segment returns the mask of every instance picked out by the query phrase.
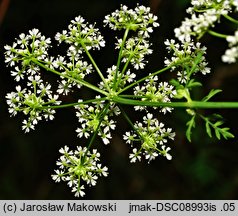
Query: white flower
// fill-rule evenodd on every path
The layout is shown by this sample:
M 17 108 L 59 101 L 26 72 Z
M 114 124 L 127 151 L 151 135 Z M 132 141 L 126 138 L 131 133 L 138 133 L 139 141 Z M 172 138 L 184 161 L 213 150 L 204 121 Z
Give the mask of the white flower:
M 102 175 L 105 177 L 109 176 L 108 175 L 108 168 L 104 166 L 101 170 Z M 99 169 L 101 166 L 101 164 L 96 165 L 98 166 Z M 99 168 L 99 166 L 100 166 L 100 167 Z
M 52 179 L 56 182 L 60 182 L 62 179 L 62 177 L 63 171 L 59 170 L 55 170 L 55 173 L 57 174 L 52 175 Z
M 171 150 L 171 148 L 169 147 L 165 148 L 167 147 L 163 146 L 161 147 L 163 151 L 162 152 L 163 155 L 169 160 L 173 159 L 172 158 L 172 156 L 167 152 Z
M 27 133 L 31 130 L 34 130 L 35 128 L 33 123 L 32 122 L 28 122 L 25 120 L 23 120 L 22 130 L 26 131 L 24 132 Z
M 21 71 L 17 65 L 15 68 L 15 71 L 11 71 L 11 76 L 15 77 L 14 81 L 15 80 L 17 82 L 18 82 L 22 79 L 24 79 L 24 74 L 22 70 Z
M 85 189 L 83 184 L 80 188 L 74 187 L 72 190 L 73 193 L 75 193 L 75 197 L 79 197 L 79 196 L 83 197 L 85 194 L 85 192 L 83 190 Z
M 30 35 L 33 37 L 40 37 L 41 35 L 41 34 L 38 29 L 37 29 L 33 28 L 35 29 L 29 30 Z
M 140 151 L 139 153 L 135 147 L 132 151 L 134 153 L 129 154 L 129 159 L 132 159 L 130 161 L 131 163 L 135 163 L 137 160 L 140 161 L 141 161 Z
M 131 144 L 133 143 L 131 142 L 133 142 L 136 135 L 135 134 L 131 134 L 131 132 L 127 132 L 123 135 L 123 139 L 126 140 L 126 143 Z
M 100 132 L 99 135 L 100 136 L 101 136 L 103 143 L 106 145 L 110 143 L 110 139 L 112 138 L 110 133 L 107 133 L 104 128 L 104 132 Z
M 84 136 L 86 138 L 87 138 L 91 135 L 90 134 L 88 131 L 88 127 L 87 129 L 86 124 L 82 124 L 81 128 L 77 128 L 76 131 L 78 135 L 76 135 L 80 138 Z
M 62 148 L 58 151 L 62 154 L 67 154 L 69 149 L 69 147 L 65 145 L 64 148 Z
M 149 164 L 150 162 L 150 161 L 155 159 L 158 155 L 158 154 L 159 153 L 155 152 L 150 151 L 150 152 L 145 151 L 145 159 L 149 160 L 148 161 Z
M 228 42 L 230 47 L 237 44 L 238 42 L 238 30 L 234 32 L 236 33 L 232 36 L 232 35 L 226 37 L 227 42 Z
M 63 80 L 59 83 L 57 91 L 57 93 L 65 95 L 69 95 L 68 94 L 70 91 L 72 87 L 72 85 L 69 81 Z

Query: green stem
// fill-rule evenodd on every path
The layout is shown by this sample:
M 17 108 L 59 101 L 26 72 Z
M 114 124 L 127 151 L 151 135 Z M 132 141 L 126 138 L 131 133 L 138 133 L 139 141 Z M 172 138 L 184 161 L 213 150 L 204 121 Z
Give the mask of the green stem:
M 124 34 L 120 49 L 117 61 L 116 73 L 114 78 L 113 87 L 114 85 L 114 89 L 115 91 L 117 80 L 119 70 L 122 57 L 122 54 L 123 50 L 126 40 L 127 37 L 129 32 L 129 28 L 127 28 Z
M 159 107 L 168 107 L 187 108 L 192 108 L 211 109 L 218 109 L 225 108 L 229 109 L 234 108 L 238 108 L 238 102 L 204 102 L 200 101 L 182 102 L 157 102 L 143 101 L 128 99 L 122 98 L 118 96 L 114 96 L 116 97 L 113 97 L 112 101 L 120 104 L 124 104 L 136 106 L 140 106 Z
M 82 47 L 83 47 L 86 53 L 93 65 L 99 75 L 106 87 L 109 92 L 110 90 L 110 88 L 107 83 L 102 73 L 98 67 L 96 63 L 91 55 L 87 49 L 84 43 L 82 43 Z
M 132 99 L 139 98 L 149 98 L 145 96 L 129 95 L 120 95 L 120 97 L 125 98 L 134 98 Z
M 115 85 L 115 89 L 117 89 L 118 85 L 119 85 L 124 74 L 132 58 L 132 55 L 130 55 L 125 65 L 124 66 L 119 78 L 118 79 Z
M 139 132 L 137 128 L 136 129 L 134 125 L 127 114 L 123 109 L 121 106 L 119 106 L 120 110 L 124 117 L 127 121 L 129 124 L 138 135 L 140 137 L 139 141 L 141 141 L 141 139 L 144 140 L 144 139 L 143 135 Z M 142 148 L 142 146 L 141 146 L 138 152 L 138 153 L 141 152 Z
M 125 64 L 118 80 L 116 83 L 116 85 L 115 89 L 116 89 L 118 85 L 119 85 L 124 74 L 130 62 L 133 57 L 134 53 L 138 52 L 138 46 L 140 45 L 141 41 L 141 39 L 137 44 L 135 50 L 131 49 L 131 51 L 130 55 L 127 60 L 126 64 Z
M 188 74 L 188 78 L 190 78 L 194 71 L 196 70 L 197 66 L 201 61 L 202 55 L 203 57 L 204 52 L 199 52 L 196 57 L 194 61 L 194 63 L 191 69 Z
M 76 82 L 77 83 L 87 87 L 95 91 L 107 96 L 108 94 L 107 92 L 102 90 L 95 86 L 83 80 L 79 80 L 74 78 L 61 73 L 62 72 L 56 71 L 46 66 L 42 63 L 40 62 L 36 59 L 32 59 L 32 63 L 33 62 L 43 68 L 47 71 L 49 71 L 60 76 L 71 80 Z
M 238 20 L 237 20 L 232 17 L 228 15 L 223 15 L 226 19 L 236 24 L 238 24 Z
M 119 105 L 120 106 L 118 106 L 122 114 L 129 124 L 133 129 L 133 130 L 137 131 L 137 130 L 134 126 L 134 125 L 127 114 L 126 113 L 123 108 Z
M 147 75 L 149 76 L 144 77 L 141 79 L 135 82 L 134 82 L 131 84 L 127 86 L 123 89 L 118 92 L 118 94 L 119 94 L 133 87 L 141 82 L 142 82 L 147 79 L 151 77 L 159 74 L 168 70 L 175 65 L 171 65 L 169 66 L 168 66 L 151 74 Z
M 202 13 L 207 11 L 207 9 L 194 9 L 195 12 Z
M 104 101 L 108 99 L 105 96 L 104 98 L 100 98 L 88 100 L 80 102 L 65 104 L 53 106 L 44 106 L 47 104 L 43 104 L 45 105 L 39 108 L 40 109 L 50 109 L 48 108 L 52 109 L 56 109 L 65 108 L 72 107 L 83 104 L 87 104 L 100 101 Z
M 210 30 L 208 30 L 208 32 L 209 34 L 219 38 L 225 38 L 226 39 L 228 35 L 223 34 Z

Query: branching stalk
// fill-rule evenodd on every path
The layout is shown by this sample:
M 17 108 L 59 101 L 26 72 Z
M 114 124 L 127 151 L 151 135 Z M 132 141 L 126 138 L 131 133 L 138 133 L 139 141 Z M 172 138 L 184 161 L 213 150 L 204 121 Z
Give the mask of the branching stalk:
M 125 44 L 126 40 L 127 37 L 129 32 L 129 28 L 127 28 L 124 34 L 120 49 L 117 61 L 117 64 L 116 71 L 113 84 L 114 84 L 114 91 L 116 86 L 118 74 L 121 62 L 123 49 Z
M 220 33 L 210 30 L 208 30 L 208 33 L 213 36 L 220 38 L 222 38 L 226 39 L 228 35 L 227 35 Z
M 137 81 L 132 83 L 133 84 L 131 84 L 127 86 L 123 89 L 118 92 L 118 94 L 120 94 L 125 91 L 144 81 L 149 78 L 153 76 L 157 75 L 166 71 L 170 69 L 173 65 L 169 65 L 171 66 L 168 66 L 151 74 L 147 75 L 149 76 L 144 77 Z
M 223 15 L 226 19 L 236 24 L 238 24 L 238 20 L 237 20 L 230 16 L 225 14 L 226 15 Z
M 87 55 L 92 63 L 98 74 L 102 80 L 106 87 L 109 92 L 110 90 L 110 88 L 107 83 L 102 73 L 98 67 L 96 63 L 90 53 L 87 49 L 85 45 L 85 44 L 82 43 L 82 45 Z
M 87 146 L 87 149 L 84 155 L 85 156 L 87 156 L 87 154 L 95 139 L 97 135 L 100 128 L 100 127 L 105 115 L 106 115 L 110 105 L 110 103 L 107 103 L 99 114 L 100 118 L 99 122 L 96 129 L 93 134 Z
M 77 83 L 89 88 L 95 91 L 107 96 L 108 94 L 107 92 L 95 86 L 90 83 L 87 82 L 83 80 L 79 80 L 74 78 L 61 73 L 61 72 L 54 70 L 46 66 L 42 63 L 40 62 L 36 59 L 32 59 L 32 63 L 33 62 L 43 68 L 47 71 L 49 71 L 60 76 L 71 80 L 76 82 Z
M 98 98 L 84 101 L 80 102 L 72 103 L 65 104 L 53 106 L 45 106 L 48 104 L 44 104 L 46 105 L 39 108 L 40 109 L 56 109 L 65 108 L 74 107 L 78 105 L 85 104 L 94 103 L 92 102 L 104 101 L 108 99 L 105 97 L 103 98 Z

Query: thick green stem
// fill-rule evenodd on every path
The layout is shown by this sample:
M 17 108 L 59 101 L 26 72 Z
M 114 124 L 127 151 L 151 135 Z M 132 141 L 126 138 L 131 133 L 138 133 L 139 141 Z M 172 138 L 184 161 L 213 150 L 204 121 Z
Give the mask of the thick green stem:
M 182 102 L 157 102 L 143 101 L 128 99 L 122 98 L 118 96 L 114 96 L 116 97 L 113 97 L 112 101 L 116 103 L 123 104 L 131 105 L 136 106 L 140 106 L 159 107 L 167 107 L 186 108 L 192 108 L 211 109 L 218 109 L 225 108 L 229 109 L 234 108 L 238 108 L 238 102 L 204 102 L 200 101 Z
M 33 62 L 43 68 L 47 71 L 49 71 L 60 76 L 71 80 L 76 82 L 77 83 L 89 88 L 95 91 L 107 96 L 108 94 L 107 92 L 102 90 L 95 86 L 83 80 L 79 80 L 74 78 L 61 73 L 61 72 L 54 70 L 48 67 L 42 63 L 40 62 L 36 59 L 32 59 L 32 63 Z

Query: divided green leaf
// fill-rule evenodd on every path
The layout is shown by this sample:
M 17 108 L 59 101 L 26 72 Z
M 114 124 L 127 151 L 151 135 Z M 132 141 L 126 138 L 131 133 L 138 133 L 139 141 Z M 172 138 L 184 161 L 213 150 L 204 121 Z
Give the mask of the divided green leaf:
M 234 135 L 228 131 L 230 130 L 230 129 L 226 127 L 222 128 L 221 126 L 222 126 L 224 122 L 221 120 L 219 120 L 214 123 L 212 122 L 212 118 L 216 116 L 213 115 L 213 117 L 205 117 L 201 116 L 205 121 L 206 131 L 209 137 L 212 137 L 212 132 L 211 128 L 213 128 L 214 131 L 217 138 L 218 139 L 220 140 L 222 135 L 225 139 L 231 138 L 234 138 Z M 221 119 L 221 116 L 219 115 L 215 115 L 220 119 Z
M 187 87 L 188 88 L 201 87 L 202 85 L 202 83 L 198 82 L 193 79 L 192 79 L 188 82 Z
M 212 89 L 207 96 L 206 96 L 201 100 L 205 102 L 207 101 L 217 94 L 223 91 L 219 89 Z
M 186 136 L 189 142 L 191 142 L 192 127 L 193 128 L 195 128 L 195 118 L 196 116 L 195 115 L 193 116 L 192 117 L 186 124 L 188 126 L 186 132 Z

